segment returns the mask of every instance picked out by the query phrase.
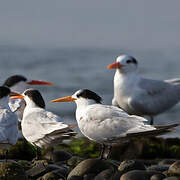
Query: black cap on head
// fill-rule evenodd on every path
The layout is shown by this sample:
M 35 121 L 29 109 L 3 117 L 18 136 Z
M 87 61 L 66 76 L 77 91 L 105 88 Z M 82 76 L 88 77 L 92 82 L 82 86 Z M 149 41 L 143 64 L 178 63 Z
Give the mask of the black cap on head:
M 42 96 L 38 90 L 33 89 L 29 89 L 25 91 L 24 94 L 25 95 L 29 97 L 36 105 L 42 108 L 45 108 L 45 103 Z
M 78 94 L 75 96 L 80 97 L 82 97 L 88 99 L 92 99 L 97 103 L 101 103 L 102 99 L 101 97 L 94 92 L 87 89 L 84 89 L 80 90 Z
M 138 64 L 137 60 L 133 57 L 132 56 L 127 56 L 130 58 L 126 61 L 128 64 L 131 63 Z
M 0 86 L 0 98 L 2 98 L 8 96 L 10 93 L 11 92 L 9 88 L 4 86 Z
M 21 75 L 12 75 L 14 76 L 10 76 L 7 80 L 6 79 L 3 85 L 4 86 L 11 87 L 17 83 L 21 81 L 25 81 L 24 82 L 28 80 L 23 76 Z

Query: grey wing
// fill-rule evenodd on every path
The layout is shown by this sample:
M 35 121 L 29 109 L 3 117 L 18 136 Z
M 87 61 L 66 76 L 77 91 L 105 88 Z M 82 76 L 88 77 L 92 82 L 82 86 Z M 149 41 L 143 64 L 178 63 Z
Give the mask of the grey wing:
M 174 78 L 172 79 L 164 80 L 165 82 L 176 85 L 180 85 L 180 78 Z
M 141 81 L 139 81 L 137 93 L 133 93 L 135 94 L 129 99 L 129 104 L 131 107 L 132 108 L 141 115 L 155 115 L 159 113 L 163 112 L 170 108 L 178 102 L 180 98 L 180 92 L 178 87 L 169 83 L 162 81 L 146 79 L 141 79 Z
M 112 106 L 99 105 L 95 104 L 97 105 L 92 105 L 87 109 L 82 118 L 83 120 L 84 118 L 85 122 L 80 129 L 81 129 L 83 134 L 89 138 L 92 139 L 99 141 L 104 141 L 109 138 L 114 137 L 120 136 L 124 136 L 128 133 L 145 131 L 154 129 L 155 128 L 144 124 L 145 119 L 141 117 L 135 116 L 131 116 L 122 110 L 116 107 Z M 91 119 L 91 123 L 85 123 Z
M 31 113 L 28 118 L 29 119 L 28 124 L 30 127 L 31 125 L 31 129 L 29 132 L 25 132 L 29 134 L 26 135 L 26 137 L 28 136 L 29 141 L 34 142 L 45 137 L 49 136 L 53 136 L 56 137 L 64 134 L 65 133 L 69 132 L 73 133 L 72 132 L 71 128 L 75 127 L 77 125 L 70 125 L 63 123 L 61 118 L 58 116 L 50 112 L 43 110 L 42 111 Z M 31 121 L 31 119 L 37 119 L 37 121 Z M 55 139 L 53 137 L 51 138 Z

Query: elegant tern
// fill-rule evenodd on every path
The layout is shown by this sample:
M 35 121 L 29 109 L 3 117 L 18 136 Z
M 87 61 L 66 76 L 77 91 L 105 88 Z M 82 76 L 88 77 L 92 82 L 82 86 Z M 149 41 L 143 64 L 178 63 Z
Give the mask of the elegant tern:
M 106 105 L 101 104 L 101 97 L 94 92 L 87 89 L 82 89 L 84 90 L 79 90 L 72 95 L 73 96 L 68 96 L 63 98 L 59 98 L 51 101 L 52 102 L 60 102 L 75 101 L 77 106 L 76 113 L 76 119 L 80 130 L 84 136 L 91 140 L 103 144 L 102 152 L 100 157 L 106 159 L 110 151 L 111 144 L 118 142 L 116 141 L 126 140 L 129 138 L 141 136 L 150 136 L 162 134 L 169 131 L 172 127 L 177 126 L 177 124 L 171 125 L 173 126 L 159 127 L 157 128 L 143 123 L 147 120 L 142 117 L 137 116 L 133 115 L 128 115 L 126 112 L 119 108 L 114 106 Z M 105 148 L 103 148 L 107 146 L 108 150 L 105 154 Z
M 153 125 L 153 117 L 158 114 L 162 113 L 171 108 L 180 101 L 180 79 L 171 79 L 162 81 L 158 80 L 146 79 L 140 76 L 138 72 L 138 62 L 134 57 L 126 55 L 122 55 L 116 58 L 116 62 L 106 67 L 109 69 L 116 69 L 114 80 L 114 96 L 112 101 L 112 105 L 122 108 L 123 110 L 132 115 L 146 116 L 144 115 L 150 116 L 151 120 L 150 124 Z
M 19 93 L 23 93 L 29 86 L 34 85 L 52 85 L 52 83 L 46 81 L 38 80 L 29 80 L 25 77 L 21 75 L 13 75 L 6 79 L 3 85 L 8 87 L 12 90 L 11 91 Z M 10 100 L 9 103 L 9 105 L 12 111 L 17 113 L 17 114 L 19 121 L 21 121 L 23 112 L 25 105 L 24 101 L 20 100 Z
M 34 89 L 28 89 L 22 94 L 17 95 L 19 96 L 13 96 L 9 97 L 12 99 L 16 99 L 20 98 L 25 100 L 26 104 L 23 115 L 22 124 L 21 122 L 22 128 L 22 132 L 25 139 L 35 146 L 37 146 L 41 148 L 51 146 L 53 146 L 59 143 L 65 139 L 68 139 L 76 134 L 77 133 L 70 129 L 78 125 L 76 124 L 70 124 L 70 125 L 63 123 L 61 118 L 51 112 L 45 110 L 45 103 L 39 91 Z

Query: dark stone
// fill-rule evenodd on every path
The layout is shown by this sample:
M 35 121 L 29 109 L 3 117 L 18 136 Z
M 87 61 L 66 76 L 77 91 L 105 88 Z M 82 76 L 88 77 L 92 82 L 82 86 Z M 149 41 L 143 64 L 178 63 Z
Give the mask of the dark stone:
M 121 176 L 120 180 L 149 180 L 151 176 L 153 176 L 155 174 L 162 174 L 156 171 L 152 171 L 138 170 L 133 170 L 131 171 L 130 171 L 126 173 Z
M 46 171 L 46 169 L 47 165 L 46 165 L 42 162 L 43 163 L 39 163 L 32 168 L 26 171 L 27 175 L 30 177 L 36 178 L 42 176 Z
M 101 172 L 96 176 L 95 176 L 94 180 L 109 180 L 112 175 L 114 172 L 112 169 L 108 169 L 104 170 Z
M 116 171 L 112 177 L 111 176 L 111 180 L 119 180 L 120 178 L 124 173 L 120 171 Z
M 6 162 L 0 162 L 0 179 L 3 180 L 26 180 L 28 179 L 26 174 L 22 166 L 21 166 L 17 163 L 14 161 L 10 161 L 10 160 Z
M 170 166 L 168 170 L 168 174 L 173 175 L 178 175 L 179 177 L 180 173 L 180 160 L 177 161 Z
M 123 172 L 121 173 L 125 173 L 132 170 L 146 170 L 146 169 L 143 163 L 139 161 L 135 160 L 128 160 L 121 162 L 121 163 L 119 167 L 118 166 L 118 171 Z
M 72 156 L 70 153 L 63 151 L 57 150 L 59 151 L 54 151 L 53 156 L 53 160 L 54 162 L 65 161 L 69 160 Z
M 162 180 L 180 180 L 180 177 L 172 176 L 173 177 L 168 177 Z
M 157 171 L 161 171 L 159 172 L 167 171 L 169 169 L 169 165 L 153 165 L 149 167 L 148 166 L 147 170 L 151 170 L 154 171 L 152 170 Z
M 162 180 L 167 177 L 163 174 L 156 174 L 152 176 L 151 176 L 150 180 Z
M 59 180 L 60 178 L 65 180 L 65 178 L 58 170 L 54 170 L 54 171 L 46 173 L 42 178 L 41 176 L 41 180 Z
M 52 160 L 54 162 L 66 161 L 72 157 L 73 156 L 69 153 L 65 151 L 58 150 L 54 151 L 50 149 L 50 150 L 45 149 L 47 150 L 44 152 L 43 158 L 50 160 Z
M 67 161 L 67 165 L 72 168 L 73 168 L 79 164 L 80 162 L 84 160 L 83 158 L 76 156 L 74 156 Z
M 86 160 L 85 160 L 79 163 L 69 174 L 67 180 L 69 180 L 71 176 L 82 176 L 82 177 L 86 174 L 97 174 L 106 169 L 113 169 L 112 163 L 111 165 L 108 161 L 106 161 L 98 159 L 88 159 Z
M 83 180 L 94 180 L 94 177 L 97 175 L 93 174 L 86 174 L 88 175 L 84 175 Z
M 19 160 L 17 163 L 25 169 L 23 170 L 27 170 L 31 168 L 31 162 L 30 162 L 26 160 Z
M 68 179 L 71 180 L 83 180 L 85 179 L 81 176 L 72 176 Z
M 172 164 L 177 160 L 173 159 L 165 159 L 161 161 L 157 164 L 162 165 L 171 165 Z

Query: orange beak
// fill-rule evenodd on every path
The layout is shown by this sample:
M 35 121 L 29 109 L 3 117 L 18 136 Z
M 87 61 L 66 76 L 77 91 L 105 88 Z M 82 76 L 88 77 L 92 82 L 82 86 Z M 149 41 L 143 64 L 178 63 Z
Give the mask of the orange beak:
M 23 95 L 15 92 L 11 92 L 10 95 L 10 99 L 23 99 L 25 97 Z
M 123 67 L 125 65 L 123 65 L 118 62 L 114 62 L 116 63 L 113 63 L 107 66 L 107 69 L 119 69 Z
M 36 80 L 32 80 L 28 82 L 27 83 L 27 84 L 32 85 L 52 85 L 54 84 L 46 81 Z
M 50 101 L 50 103 L 59 102 L 68 102 L 78 100 L 76 98 L 72 98 L 72 96 L 68 96 L 66 97 L 58 98 L 54 100 Z

